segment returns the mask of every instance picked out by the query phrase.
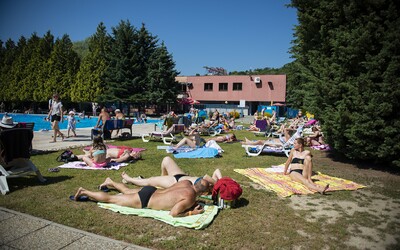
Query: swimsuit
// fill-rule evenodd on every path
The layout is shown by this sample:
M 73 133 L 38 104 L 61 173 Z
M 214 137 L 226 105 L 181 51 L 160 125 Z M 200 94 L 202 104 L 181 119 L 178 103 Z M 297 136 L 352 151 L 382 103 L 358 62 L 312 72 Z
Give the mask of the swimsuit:
M 120 148 L 118 152 L 117 158 L 120 158 L 123 153 L 125 152 L 125 148 Z
M 138 193 L 139 197 L 141 202 L 142 208 L 147 208 L 148 203 L 150 199 L 153 194 L 157 189 L 156 187 L 150 186 L 144 186 Z
M 97 150 L 93 152 L 92 155 L 93 156 L 99 155 L 102 154 L 106 154 L 106 151 L 104 150 Z
M 302 175 L 303 174 L 303 170 L 301 169 L 292 169 L 294 170 L 290 170 L 289 174 L 292 172 L 296 172 L 301 174 Z
M 98 163 L 93 161 L 93 164 L 95 168 L 102 168 L 106 166 L 107 166 L 107 162 Z
M 291 162 L 291 164 L 304 164 L 304 159 L 298 158 L 293 158 Z
M 177 174 L 173 176 L 176 180 L 178 182 L 180 178 L 184 176 L 189 176 L 185 174 Z

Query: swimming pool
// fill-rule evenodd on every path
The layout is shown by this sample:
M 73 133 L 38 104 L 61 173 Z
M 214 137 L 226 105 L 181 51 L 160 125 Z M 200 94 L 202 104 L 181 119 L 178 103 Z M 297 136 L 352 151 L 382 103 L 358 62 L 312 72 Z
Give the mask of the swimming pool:
M 46 116 L 48 115 L 38 114 L 24 114 L 8 113 L 8 115 L 12 117 L 15 123 L 16 122 L 35 122 L 34 131 L 48 130 L 51 130 L 51 124 L 50 122 L 45 120 Z M 84 119 L 80 118 L 77 116 L 75 116 L 76 122 L 77 120 L 76 127 L 79 128 L 91 128 L 95 126 L 98 119 L 98 117 L 93 117 L 89 118 L 85 117 Z M 66 119 L 61 123 L 59 123 L 60 129 L 66 129 L 67 127 L 67 123 Z M 160 119 L 147 119 L 147 123 L 160 123 Z M 135 122 L 134 125 L 141 124 L 135 118 Z M 4 112 L 3 114 L 0 114 L 0 120 L 4 116 Z M 63 117 L 66 118 L 66 116 Z

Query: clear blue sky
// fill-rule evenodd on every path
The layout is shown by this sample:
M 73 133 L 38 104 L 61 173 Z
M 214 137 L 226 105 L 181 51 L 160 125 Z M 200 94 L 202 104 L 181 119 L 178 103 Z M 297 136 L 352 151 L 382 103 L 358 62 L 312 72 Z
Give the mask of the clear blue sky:
M 0 39 L 4 42 L 10 38 L 16 43 L 21 36 L 28 38 L 35 32 L 41 37 L 49 30 L 56 38 L 68 33 L 72 41 L 80 41 L 94 34 L 99 23 L 103 22 L 110 33 L 112 27 L 116 27 L 121 20 L 129 20 L 132 25 L 139 28 L 143 22 L 150 33 L 158 37 L 160 41 L 164 41 L 176 64 L 176 69 L 183 75 L 206 74 L 203 66 L 224 67 L 228 72 L 269 67 L 277 68 L 292 61 L 289 51 L 293 37 L 293 29 L 297 23 L 296 10 L 285 6 L 291 0 L 203 0 L 199 1 L 181 0 L 46 0 L 0 0 Z

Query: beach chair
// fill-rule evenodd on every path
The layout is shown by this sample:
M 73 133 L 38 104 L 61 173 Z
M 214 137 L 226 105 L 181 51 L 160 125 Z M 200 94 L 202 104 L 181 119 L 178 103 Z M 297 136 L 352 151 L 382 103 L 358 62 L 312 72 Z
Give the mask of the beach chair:
M 113 120 L 107 120 L 104 125 L 100 128 L 96 128 L 92 129 L 91 136 L 92 141 L 94 137 L 98 135 L 101 135 L 105 141 L 106 140 L 111 139 L 112 130 L 121 129 L 123 128 L 124 120 L 119 120 L 115 119 Z
M 155 131 L 150 133 L 142 134 L 142 139 L 144 142 L 148 142 L 153 139 L 157 140 L 161 140 L 166 144 L 171 144 L 172 142 L 177 140 L 177 135 L 182 135 L 182 139 L 183 138 L 183 134 L 185 130 L 185 125 L 183 124 L 174 124 L 166 131 Z
M 294 140 L 302 136 L 302 134 L 303 126 L 300 126 L 296 131 L 289 139 L 288 141 L 285 141 L 284 136 L 280 134 L 280 143 L 274 143 L 267 141 L 262 145 L 242 145 L 242 146 L 245 150 L 247 155 L 250 156 L 257 156 L 261 154 L 262 153 L 267 153 L 284 154 L 288 157 L 291 149 L 293 146 Z
M 32 143 L 33 135 L 33 131 L 28 128 L 14 128 L 1 131 L 0 135 L 0 190 L 1 194 L 5 195 L 9 190 L 7 179 L 12 178 L 19 177 L 34 173 L 36 174 L 40 182 L 44 182 L 46 181 L 43 177 L 40 172 L 30 159 L 30 151 Z
M 255 125 L 258 129 L 259 127 L 259 131 L 254 131 L 253 133 L 257 136 L 264 136 L 268 137 L 270 134 L 270 126 L 268 124 L 267 120 L 263 119 L 259 120 L 256 120 Z

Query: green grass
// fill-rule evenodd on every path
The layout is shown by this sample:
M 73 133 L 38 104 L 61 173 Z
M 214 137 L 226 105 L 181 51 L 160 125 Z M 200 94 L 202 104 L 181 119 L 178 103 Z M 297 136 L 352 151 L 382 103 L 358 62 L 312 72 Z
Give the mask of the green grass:
M 296 248 L 309 249 L 352 249 L 347 243 L 353 235 L 361 234 L 360 230 L 350 230 L 350 225 L 374 228 L 379 227 L 383 246 L 385 239 L 383 233 L 393 235 L 398 241 L 386 246 L 394 248 L 399 245 L 400 226 L 398 221 L 400 211 L 392 210 L 400 207 L 400 176 L 369 169 L 360 169 L 348 162 L 344 163 L 328 158 L 324 152 L 313 151 L 315 170 L 331 175 L 352 180 L 369 187 L 363 190 L 334 192 L 325 196 L 317 195 L 298 197 L 303 204 L 293 205 L 293 198 L 280 199 L 275 193 L 262 189 L 258 190 L 252 187 L 250 179 L 233 171 L 237 168 L 266 167 L 283 163 L 286 157 L 266 155 L 255 157 L 247 157 L 244 150 L 239 143 L 220 144 L 225 151 L 222 158 L 206 159 L 176 159 L 177 163 L 190 175 L 201 176 L 207 173 L 211 175 L 215 168 L 220 168 L 224 176 L 230 176 L 239 182 L 244 189 L 237 208 L 220 211 L 211 225 L 203 230 L 195 230 L 174 227 L 152 219 L 118 214 L 99 208 L 92 202 L 71 202 L 68 197 L 76 192 L 77 188 L 81 186 L 93 190 L 108 177 L 120 181 L 122 170 L 133 176 L 141 175 L 147 177 L 160 174 L 160 162 L 167 155 L 164 150 L 157 150 L 156 146 L 162 144 L 155 142 L 144 143 L 139 139 L 116 141 L 109 144 L 147 148 L 142 160 L 116 171 L 102 171 L 63 169 L 57 173 L 49 173 L 47 169 L 56 167 L 61 164 L 55 161 L 60 152 L 32 156 L 32 160 L 49 181 L 45 185 L 41 184 L 33 177 L 9 179 L 11 193 L 0 197 L 0 206 L 26 213 L 79 229 L 146 247 L 157 249 L 288 249 Z M 332 223 L 318 213 L 324 205 L 323 212 L 336 211 L 339 215 Z M 373 202 L 378 200 L 385 202 L 391 201 L 393 208 L 369 208 Z M 342 207 L 336 204 L 342 202 L 350 202 L 359 206 L 362 211 L 349 215 L 350 206 L 346 205 Z M 236 131 L 238 139 L 246 137 L 253 139 L 259 138 L 246 131 Z M 81 149 L 72 149 L 76 153 L 82 153 Z

